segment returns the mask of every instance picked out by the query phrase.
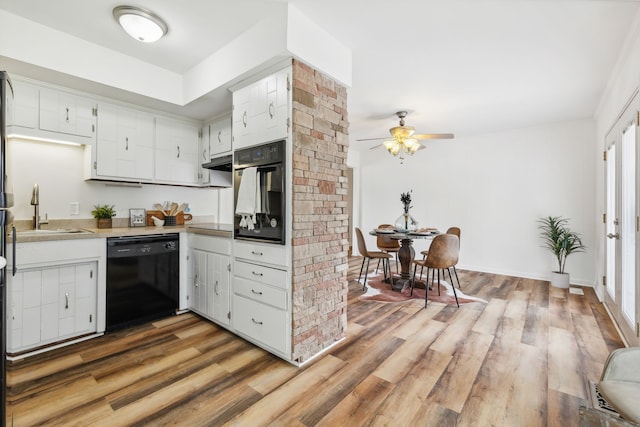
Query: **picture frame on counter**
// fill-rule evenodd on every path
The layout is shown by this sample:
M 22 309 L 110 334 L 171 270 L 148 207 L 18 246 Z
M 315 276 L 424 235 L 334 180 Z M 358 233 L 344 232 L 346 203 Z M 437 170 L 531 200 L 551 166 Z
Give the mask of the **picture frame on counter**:
M 144 227 L 147 225 L 146 216 L 146 209 L 140 208 L 134 208 L 130 209 L 129 224 L 130 227 Z

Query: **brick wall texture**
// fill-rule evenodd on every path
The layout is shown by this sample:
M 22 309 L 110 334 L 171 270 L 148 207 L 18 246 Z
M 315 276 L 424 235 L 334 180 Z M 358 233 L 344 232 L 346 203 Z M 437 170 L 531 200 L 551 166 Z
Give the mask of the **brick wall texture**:
M 348 143 L 347 88 L 321 73 L 298 61 L 293 60 L 293 196 L 292 247 L 293 269 L 292 343 L 294 360 L 303 362 L 337 341 L 346 335 L 347 321 L 348 215 L 346 166 Z

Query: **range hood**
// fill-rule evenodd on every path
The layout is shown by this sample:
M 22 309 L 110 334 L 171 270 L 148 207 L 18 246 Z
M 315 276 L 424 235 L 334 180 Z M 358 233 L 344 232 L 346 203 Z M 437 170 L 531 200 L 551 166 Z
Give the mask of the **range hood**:
M 232 172 L 232 154 L 222 156 L 213 158 L 208 162 L 202 164 L 202 167 L 208 169 L 221 171 Z

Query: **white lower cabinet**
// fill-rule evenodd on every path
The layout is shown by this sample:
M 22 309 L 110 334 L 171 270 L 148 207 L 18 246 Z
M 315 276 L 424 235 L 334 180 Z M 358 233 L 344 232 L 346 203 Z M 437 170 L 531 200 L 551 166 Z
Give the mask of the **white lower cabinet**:
M 98 286 L 99 278 L 98 269 L 99 261 L 103 255 L 101 248 L 104 244 L 103 238 L 78 241 L 18 243 L 16 249 L 16 269 L 14 274 L 12 257 L 8 256 L 7 279 L 7 353 L 17 353 L 98 331 Z
M 189 294 L 189 303 L 190 309 L 201 315 L 222 325 L 229 326 L 230 320 L 230 239 L 220 237 L 192 234 L 190 244 L 190 256 L 191 268 Z
M 287 312 L 245 297 L 234 293 L 233 302 L 234 311 L 233 320 L 234 328 L 239 332 L 254 340 L 271 348 L 284 355 L 285 353 L 289 357 L 287 349 L 288 330 L 287 323 L 288 316 Z
M 291 279 L 286 256 L 288 252 L 284 246 L 264 244 L 250 242 L 234 241 L 232 326 L 239 334 L 290 361 L 291 355 L 290 343 L 291 331 Z

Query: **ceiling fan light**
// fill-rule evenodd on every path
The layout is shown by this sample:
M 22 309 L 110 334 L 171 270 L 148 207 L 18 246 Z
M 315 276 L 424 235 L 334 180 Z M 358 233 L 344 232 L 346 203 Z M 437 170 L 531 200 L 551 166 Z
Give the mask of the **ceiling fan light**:
M 418 146 L 418 141 L 415 139 L 411 138 L 407 138 L 403 140 L 405 146 L 409 149 L 410 149 L 415 146 Z
M 146 43 L 150 43 L 155 42 L 168 33 L 168 26 L 161 18 L 149 11 L 141 8 L 129 6 L 119 6 L 113 9 L 113 15 L 116 20 L 129 35 L 136 40 Z
M 383 143 L 388 152 L 395 156 L 399 153 L 400 149 L 400 146 L 397 141 L 386 141 Z
M 416 144 L 411 147 L 410 147 L 408 151 L 410 155 L 412 155 L 414 154 L 420 149 L 421 145 L 422 144 Z

